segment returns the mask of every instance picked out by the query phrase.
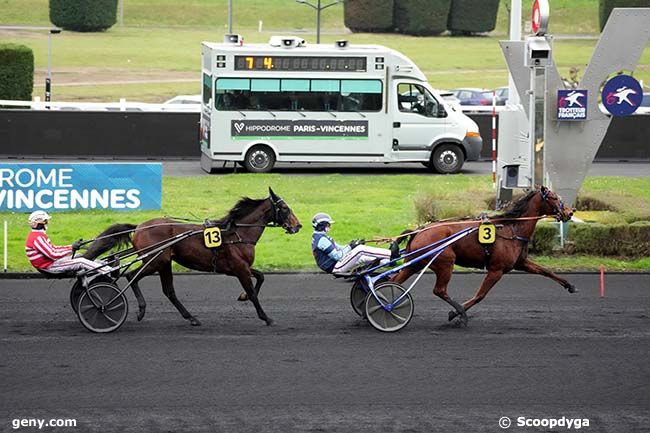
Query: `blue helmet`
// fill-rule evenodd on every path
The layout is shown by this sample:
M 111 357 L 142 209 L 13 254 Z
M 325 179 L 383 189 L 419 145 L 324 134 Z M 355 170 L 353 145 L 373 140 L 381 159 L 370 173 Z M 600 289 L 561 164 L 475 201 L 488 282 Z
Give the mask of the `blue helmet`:
M 325 225 L 326 224 L 330 225 L 335 222 L 334 221 L 328 214 L 324 213 L 316 213 L 312 219 L 312 226 L 316 229 Z

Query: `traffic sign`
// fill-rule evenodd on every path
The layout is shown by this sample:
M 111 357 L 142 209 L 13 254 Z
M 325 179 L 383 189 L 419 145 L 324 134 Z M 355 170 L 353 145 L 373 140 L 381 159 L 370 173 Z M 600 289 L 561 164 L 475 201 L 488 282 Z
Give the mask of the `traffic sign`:
M 532 11 L 532 15 L 531 19 L 532 29 L 535 34 L 539 36 L 543 36 L 547 32 L 548 28 L 549 14 L 549 5 L 548 0 L 535 0 Z

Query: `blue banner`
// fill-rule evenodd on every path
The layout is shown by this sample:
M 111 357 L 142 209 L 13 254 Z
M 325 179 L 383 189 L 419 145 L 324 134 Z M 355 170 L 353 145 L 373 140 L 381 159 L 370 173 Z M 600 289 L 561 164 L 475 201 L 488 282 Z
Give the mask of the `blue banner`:
M 0 163 L 0 211 L 32 211 L 37 209 L 58 211 L 92 209 L 106 209 L 124 211 L 161 209 L 162 164 L 156 163 Z

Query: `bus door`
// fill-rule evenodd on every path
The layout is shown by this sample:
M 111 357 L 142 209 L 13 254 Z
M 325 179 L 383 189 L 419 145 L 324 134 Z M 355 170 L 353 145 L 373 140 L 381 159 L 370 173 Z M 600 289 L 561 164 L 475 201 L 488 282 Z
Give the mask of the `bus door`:
M 213 95 L 212 90 L 213 88 L 211 75 L 203 73 L 202 84 L 202 95 L 201 114 L 199 134 L 199 139 L 201 150 L 205 151 L 210 148 L 210 137 L 212 105 L 212 101 Z M 203 153 L 209 153 L 208 151 Z
M 408 159 L 410 157 L 417 159 L 428 158 L 434 143 L 445 135 L 446 129 L 446 113 L 438 108 L 443 108 L 430 92 L 422 84 L 407 82 L 397 82 L 393 88 L 396 94 L 393 98 L 393 141 L 392 151 L 400 153 L 400 158 Z

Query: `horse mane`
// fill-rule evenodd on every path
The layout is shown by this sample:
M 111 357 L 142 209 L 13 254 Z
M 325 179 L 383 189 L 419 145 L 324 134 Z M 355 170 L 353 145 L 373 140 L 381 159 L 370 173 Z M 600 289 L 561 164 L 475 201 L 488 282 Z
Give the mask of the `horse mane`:
M 242 218 L 248 215 L 254 210 L 260 206 L 266 199 L 254 199 L 247 197 L 242 197 L 228 213 L 227 215 L 218 221 L 224 223 L 233 222 Z
M 511 208 L 507 210 L 502 214 L 495 216 L 498 218 L 516 218 L 520 217 L 524 214 L 528 207 L 528 203 L 533 196 L 539 191 L 537 190 L 530 191 L 526 196 L 521 198 L 514 203 Z

